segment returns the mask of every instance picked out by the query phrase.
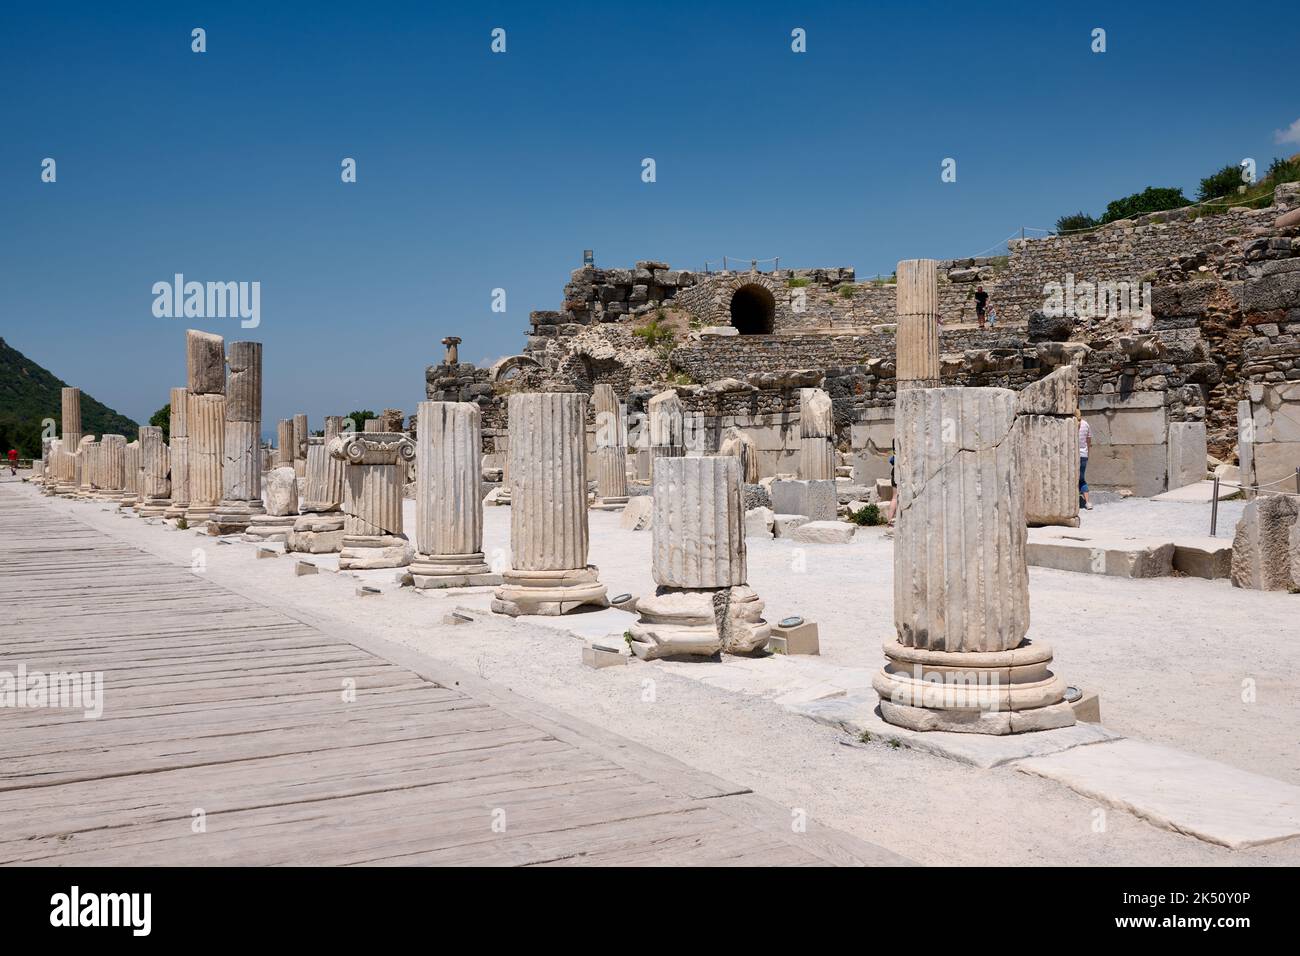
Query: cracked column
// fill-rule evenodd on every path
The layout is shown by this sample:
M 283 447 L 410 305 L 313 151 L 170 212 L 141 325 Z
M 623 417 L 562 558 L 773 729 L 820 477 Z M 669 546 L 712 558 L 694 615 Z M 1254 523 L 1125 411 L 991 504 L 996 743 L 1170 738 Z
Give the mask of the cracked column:
M 740 458 L 718 457 L 663 459 L 657 465 L 653 481 L 654 515 L 652 526 L 653 574 L 657 586 L 655 596 L 638 599 L 635 606 L 640 618 L 630 629 L 630 649 L 643 660 L 680 655 L 709 656 L 718 652 L 745 653 L 766 648 L 771 628 L 761 617 L 764 604 L 747 584 L 747 560 Z
M 403 433 L 345 433 L 332 439 L 326 447 L 331 456 L 345 463 L 344 533 L 339 561 L 339 570 L 404 567 L 411 562 L 412 550 L 403 529 L 402 514 L 402 493 L 406 464 L 414 458 L 415 446 Z
M 344 422 L 351 426 L 351 420 L 338 416 L 325 416 L 324 438 L 310 438 L 307 450 L 305 489 L 300 505 L 301 514 L 295 521 L 293 530 L 287 537 L 285 550 L 307 553 L 331 553 L 341 551 L 344 534 L 344 517 L 343 512 L 345 463 L 329 454 L 328 447 L 332 440 L 344 434 Z
M 75 387 L 62 387 L 61 392 L 61 447 L 64 453 L 56 488 L 58 494 L 65 495 L 74 494 L 77 490 L 75 456 L 82 438 L 81 395 L 80 389 Z
M 681 457 L 685 455 L 684 418 L 684 406 L 680 397 L 673 388 L 654 395 L 647 403 L 648 428 L 650 437 L 649 457 L 651 478 L 653 479 L 654 463 L 659 458 Z
M 189 452 L 188 421 L 188 389 L 184 387 L 173 387 L 170 392 L 169 445 L 171 472 L 171 503 L 162 516 L 167 519 L 179 519 L 184 517 L 189 507 Z
M 832 401 L 828 393 L 819 388 L 801 388 L 800 393 L 800 459 L 798 473 L 800 479 L 811 480 L 835 480 L 834 426 Z
M 170 504 L 170 465 L 167 445 L 163 440 L 162 429 L 158 426 L 139 426 L 141 478 L 140 501 L 138 512 L 142 517 L 161 517 Z
M 258 342 L 231 342 L 228 351 L 229 379 L 228 377 L 223 453 L 223 495 L 207 526 L 208 533 L 214 535 L 245 533 L 253 515 L 264 513 L 261 497 L 261 450 L 260 446 L 262 370 L 262 344 Z
M 503 573 L 504 584 L 497 591 L 491 609 L 510 616 L 527 614 L 560 615 L 584 605 L 607 606 L 606 589 L 599 581 L 597 569 L 587 563 L 589 539 L 588 535 L 585 430 L 587 396 L 577 393 L 528 393 L 509 396 L 509 449 L 512 492 L 511 521 L 512 568 Z
M 482 436 L 480 411 L 476 403 L 424 402 L 418 404 L 417 456 L 416 537 L 418 552 L 409 568 L 416 588 L 438 588 L 499 585 L 503 579 L 486 564 L 482 548 L 483 510 L 481 487 Z
M 595 412 L 595 456 L 598 501 L 593 507 L 603 510 L 621 510 L 628 502 L 627 477 L 627 455 L 623 415 L 618 398 L 612 386 L 607 384 L 597 384 L 594 389 L 593 399 Z
M 192 329 L 187 331 L 187 413 L 189 506 L 185 515 L 188 525 L 194 528 L 204 524 L 211 518 L 222 497 L 224 480 L 223 463 L 225 439 L 226 391 L 224 343 L 223 337 Z
M 930 259 L 900 260 L 896 273 L 896 309 L 897 317 L 896 340 L 896 380 L 899 389 L 912 386 L 933 387 L 939 385 L 940 369 L 938 319 L 939 313 L 937 274 L 937 261 Z

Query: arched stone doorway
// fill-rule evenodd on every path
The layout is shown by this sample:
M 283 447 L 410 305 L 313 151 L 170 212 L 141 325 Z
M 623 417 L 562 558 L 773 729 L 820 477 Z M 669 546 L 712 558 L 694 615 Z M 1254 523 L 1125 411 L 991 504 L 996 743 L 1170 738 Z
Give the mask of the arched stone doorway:
M 775 295 L 763 285 L 752 283 L 739 286 L 732 295 L 729 309 L 731 322 L 741 335 L 773 334 L 776 304 Z

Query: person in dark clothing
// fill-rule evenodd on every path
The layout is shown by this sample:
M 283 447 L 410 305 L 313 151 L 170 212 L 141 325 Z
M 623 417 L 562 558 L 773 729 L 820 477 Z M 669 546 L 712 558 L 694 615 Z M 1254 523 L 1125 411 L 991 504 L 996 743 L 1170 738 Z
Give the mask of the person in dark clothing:
M 974 297 L 975 301 L 977 320 L 980 329 L 985 328 L 986 317 L 985 316 L 988 295 L 981 285 L 977 287 Z

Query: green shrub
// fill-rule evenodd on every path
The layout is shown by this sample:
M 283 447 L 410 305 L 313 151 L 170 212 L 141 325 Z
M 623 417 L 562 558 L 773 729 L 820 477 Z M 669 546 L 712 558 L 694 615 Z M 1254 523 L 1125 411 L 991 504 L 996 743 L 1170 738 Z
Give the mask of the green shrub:
M 791 288 L 799 288 L 806 287 L 811 285 L 811 279 L 804 277 L 790 277 L 787 282 L 787 286 Z
M 161 428 L 163 441 L 165 443 L 170 442 L 170 417 L 171 407 L 169 402 L 154 413 L 151 417 L 148 424 L 152 426 L 157 426 Z
M 1266 175 L 1272 189 L 1283 183 L 1300 181 L 1300 156 L 1289 159 L 1278 157 L 1273 160 Z
M 1058 233 L 1064 233 L 1089 229 L 1098 225 L 1097 220 L 1081 211 L 1075 214 L 1059 217 L 1056 223 L 1056 229 Z
M 848 516 L 849 521 L 860 526 L 879 526 L 887 523 L 878 506 L 872 502 L 862 508 L 852 512 Z
M 838 287 L 837 291 L 840 296 L 846 299 L 851 298 L 857 293 L 857 286 L 851 283 L 847 283 Z
M 1240 166 L 1228 165 L 1200 181 L 1198 199 L 1202 201 L 1233 195 L 1241 191 L 1239 187 L 1246 185 L 1242 177 L 1242 170 Z
M 1181 207 L 1190 204 L 1180 188 L 1169 187 L 1148 187 L 1140 193 L 1135 193 L 1109 203 L 1101 220 L 1102 224 Z
M 379 417 L 372 410 L 354 410 L 346 416 L 352 420 L 355 431 L 359 433 L 364 431 L 364 421 Z
M 671 344 L 675 339 L 675 335 L 672 329 L 662 323 L 662 312 L 648 323 L 640 328 L 634 329 L 632 334 L 644 340 L 647 346 L 654 347 Z

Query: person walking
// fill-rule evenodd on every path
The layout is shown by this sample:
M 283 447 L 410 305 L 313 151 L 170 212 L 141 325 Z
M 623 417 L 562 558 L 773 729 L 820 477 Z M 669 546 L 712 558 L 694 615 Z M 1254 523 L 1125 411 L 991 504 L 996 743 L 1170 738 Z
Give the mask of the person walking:
M 981 285 L 978 286 L 974 296 L 978 326 L 981 330 L 985 328 L 985 312 L 988 299 L 988 295 Z
M 18 457 L 18 450 L 11 448 L 8 452 L 8 458 L 11 469 L 11 475 L 16 475 L 17 468 L 16 468 Z
M 1079 488 L 1080 504 L 1087 510 L 1092 510 L 1092 506 L 1089 500 L 1089 488 L 1086 481 L 1086 469 L 1090 452 L 1091 438 L 1091 430 L 1087 421 L 1082 418 L 1081 411 L 1076 409 L 1075 415 L 1078 426 L 1078 438 L 1080 462 L 1079 475 Z

